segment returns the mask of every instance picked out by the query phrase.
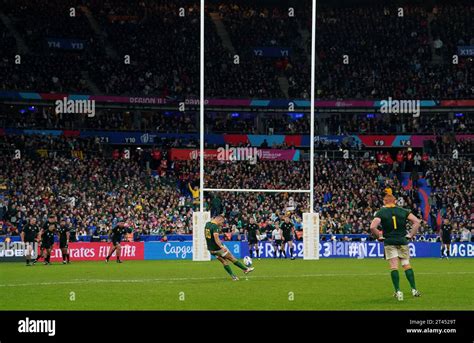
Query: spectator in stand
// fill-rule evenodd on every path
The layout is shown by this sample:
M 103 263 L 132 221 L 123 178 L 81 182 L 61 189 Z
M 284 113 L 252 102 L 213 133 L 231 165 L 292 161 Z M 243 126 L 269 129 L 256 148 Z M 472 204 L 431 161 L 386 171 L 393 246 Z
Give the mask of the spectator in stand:
M 461 230 L 460 241 L 461 242 L 471 242 L 472 238 L 472 234 L 471 233 L 467 227 L 465 227 Z

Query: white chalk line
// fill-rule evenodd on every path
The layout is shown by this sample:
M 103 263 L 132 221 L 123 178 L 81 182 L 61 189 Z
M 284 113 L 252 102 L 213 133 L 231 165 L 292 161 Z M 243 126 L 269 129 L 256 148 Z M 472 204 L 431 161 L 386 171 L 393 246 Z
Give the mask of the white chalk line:
M 178 278 L 174 277 L 166 278 L 140 279 L 75 279 L 68 281 L 40 282 L 34 283 L 0 284 L 0 287 L 17 287 L 40 286 L 68 285 L 87 284 L 114 283 L 168 283 L 194 281 L 230 280 L 231 278 L 222 276 L 223 277 L 186 277 Z M 272 279 L 305 278 L 328 277 L 355 277 L 378 276 L 384 276 L 388 273 L 344 273 L 322 273 L 318 274 L 285 275 L 249 275 L 248 279 Z M 474 272 L 466 271 L 461 271 L 457 272 L 446 272 L 442 273 L 436 272 L 417 272 L 416 275 L 457 275 L 474 274 Z M 245 275 L 240 278 L 247 278 Z

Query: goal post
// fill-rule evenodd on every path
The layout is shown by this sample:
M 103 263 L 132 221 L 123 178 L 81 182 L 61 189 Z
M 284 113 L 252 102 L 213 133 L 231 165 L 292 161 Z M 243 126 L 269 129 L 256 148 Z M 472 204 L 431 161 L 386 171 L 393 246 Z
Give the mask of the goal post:
M 210 261 L 211 257 L 209 252 L 207 249 L 207 244 L 205 238 L 205 224 L 211 220 L 210 212 L 204 211 L 204 141 L 205 137 L 204 132 L 204 53 L 204 39 L 205 29 L 204 25 L 205 21 L 205 7 L 204 0 L 200 0 L 200 78 L 199 89 L 200 87 L 199 103 L 200 121 L 199 119 L 200 133 L 199 131 L 200 139 L 199 154 L 200 188 L 199 200 L 200 198 L 199 211 L 193 212 L 193 261 Z
M 211 220 L 210 212 L 194 212 L 193 215 L 193 261 L 210 261 L 211 257 L 206 244 L 204 228 L 205 230 L 205 224 Z
M 320 224 L 319 213 L 314 213 L 314 161 L 315 115 L 315 77 L 316 31 L 316 0 L 312 0 L 312 18 L 311 41 L 311 86 L 310 97 L 310 183 L 309 206 L 309 213 L 303 213 L 303 258 L 306 260 L 319 260 L 319 230 Z
M 320 220 L 319 213 L 314 213 L 314 144 L 315 130 L 314 126 L 315 120 L 315 55 L 316 51 L 315 47 L 316 23 L 316 0 L 312 0 L 312 19 L 311 42 L 311 76 L 310 107 L 310 171 L 309 190 L 290 190 L 246 189 L 242 190 L 236 189 L 219 189 L 205 188 L 204 181 L 205 130 L 204 125 L 205 117 L 204 76 L 204 32 L 205 0 L 200 0 L 200 79 L 199 112 L 200 116 L 199 125 L 199 159 L 200 189 L 199 200 L 200 200 L 199 211 L 193 212 L 193 261 L 209 261 L 211 257 L 207 247 L 205 236 L 205 224 L 211 220 L 210 212 L 204 211 L 204 192 L 211 192 L 215 191 L 228 192 L 246 192 L 291 193 L 308 193 L 309 197 L 309 212 L 303 213 L 303 258 L 306 260 L 319 260 L 319 244 Z

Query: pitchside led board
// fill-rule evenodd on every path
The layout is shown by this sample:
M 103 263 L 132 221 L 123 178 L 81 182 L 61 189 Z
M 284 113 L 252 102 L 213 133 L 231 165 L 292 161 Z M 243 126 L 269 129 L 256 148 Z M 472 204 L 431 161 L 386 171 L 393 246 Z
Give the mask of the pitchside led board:
M 356 259 L 375 258 L 384 259 L 384 254 L 383 243 L 376 241 L 353 242 L 347 241 L 334 241 L 321 241 L 318 248 L 318 256 L 323 259 L 330 258 L 349 258 Z M 174 242 L 145 242 L 145 260 L 193 260 L 193 245 L 192 241 Z M 414 258 L 438 258 L 440 254 L 440 242 L 413 242 L 409 244 L 410 256 Z M 451 255 L 452 258 L 474 258 L 474 243 L 461 243 L 457 242 L 452 244 Z M 248 242 L 246 241 L 225 241 L 224 244 L 235 257 L 242 258 L 246 256 L 250 256 Z M 260 258 L 274 258 L 276 252 L 274 243 L 270 241 L 266 240 L 258 242 L 259 252 Z M 295 241 L 294 250 L 296 258 L 304 258 L 305 242 L 304 241 Z M 289 254 L 288 247 L 286 247 L 288 255 Z
M 69 244 L 69 253 L 72 260 L 79 261 L 103 261 L 110 251 L 111 245 L 110 243 L 102 242 L 77 242 Z M 24 262 L 26 249 L 24 243 L 20 242 L 0 242 L 0 262 Z M 121 255 L 124 260 L 144 260 L 144 242 L 122 242 L 122 255 Z M 62 261 L 62 257 L 61 250 L 56 242 L 51 252 L 51 262 L 58 262 Z M 33 258 L 37 258 L 38 246 L 36 243 L 35 253 L 33 254 Z
M 192 241 L 177 242 L 179 241 L 157 242 L 122 242 L 122 259 L 127 260 L 193 260 L 194 250 Z M 375 241 L 354 242 L 346 241 L 331 241 L 321 241 L 318 248 L 318 258 L 352 258 L 356 259 L 371 258 L 384 258 L 383 243 Z M 103 242 L 78 242 L 69 244 L 69 250 L 71 258 L 77 261 L 97 261 L 104 260 L 110 250 L 110 244 Z M 410 257 L 415 258 L 438 258 L 440 254 L 440 242 L 413 242 L 409 244 Z M 21 242 L 9 243 L 0 242 L 0 262 L 25 262 L 25 251 Z M 474 242 L 456 242 L 451 245 L 451 258 L 474 258 Z M 225 241 L 224 244 L 236 258 L 242 258 L 249 255 L 248 241 Z M 272 241 L 259 241 L 260 258 L 273 258 L 275 254 L 275 247 Z M 304 241 L 295 241 L 294 248 L 296 258 L 304 258 L 305 242 Z M 52 251 L 52 262 L 61 262 L 61 251 L 58 244 L 55 245 Z M 288 255 L 288 247 L 286 247 Z
M 26 248 L 24 242 L 0 242 L 0 262 L 20 262 L 18 261 L 25 262 L 25 256 Z M 38 245 L 37 243 L 34 245 L 32 257 L 35 258 L 37 257 Z

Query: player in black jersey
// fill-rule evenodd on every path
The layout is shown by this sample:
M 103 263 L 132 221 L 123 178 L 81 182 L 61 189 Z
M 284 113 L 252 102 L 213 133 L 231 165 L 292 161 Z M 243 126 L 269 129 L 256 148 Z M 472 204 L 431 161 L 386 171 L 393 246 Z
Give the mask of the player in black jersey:
M 31 217 L 29 223 L 25 225 L 21 233 L 21 239 L 25 246 L 26 265 L 31 266 L 30 262 L 33 256 L 33 252 L 38 253 L 35 250 L 35 245 L 37 242 L 38 236 L 40 231 L 40 227 L 36 223 L 36 218 Z
M 441 248 L 441 259 L 445 257 L 447 259 L 449 259 L 450 253 L 451 235 L 452 231 L 452 227 L 448 219 L 444 219 L 443 223 L 440 230 Z
M 111 250 L 106 258 L 106 262 L 109 262 L 109 260 L 115 250 L 116 252 L 116 257 L 117 263 L 122 263 L 121 258 L 120 260 L 121 254 L 121 246 L 120 244 L 122 240 L 122 236 L 126 233 L 131 231 L 126 227 L 124 222 L 120 221 L 114 228 L 109 231 L 109 237 L 111 240 L 112 246 L 113 246 Z
M 293 223 L 290 222 L 290 218 L 287 216 L 284 217 L 284 221 L 280 226 L 280 227 L 283 232 L 283 240 L 284 244 L 288 244 L 291 258 L 293 260 L 295 259 L 294 254 L 293 241 L 294 227 Z M 283 253 L 286 259 L 286 257 L 287 257 L 285 249 L 283 249 Z
M 60 222 L 59 228 L 57 230 L 58 236 L 59 234 L 59 245 L 61 250 L 63 262 L 63 264 L 68 264 L 70 263 L 70 259 L 68 250 L 68 246 L 70 237 L 70 229 L 66 224 L 66 222 L 63 218 Z
M 249 253 L 250 257 L 255 257 L 259 258 L 259 252 L 257 235 L 259 235 L 259 227 L 257 223 L 256 225 L 255 219 L 252 217 L 246 228 L 248 244 L 249 248 Z M 253 256 L 252 252 L 252 248 L 253 250 L 256 256 Z
M 43 257 L 45 261 L 44 264 L 49 265 L 50 263 L 51 251 L 54 245 L 54 237 L 58 227 L 57 219 L 55 215 L 50 215 L 47 222 L 44 225 L 40 233 L 41 242 L 41 246 Z

